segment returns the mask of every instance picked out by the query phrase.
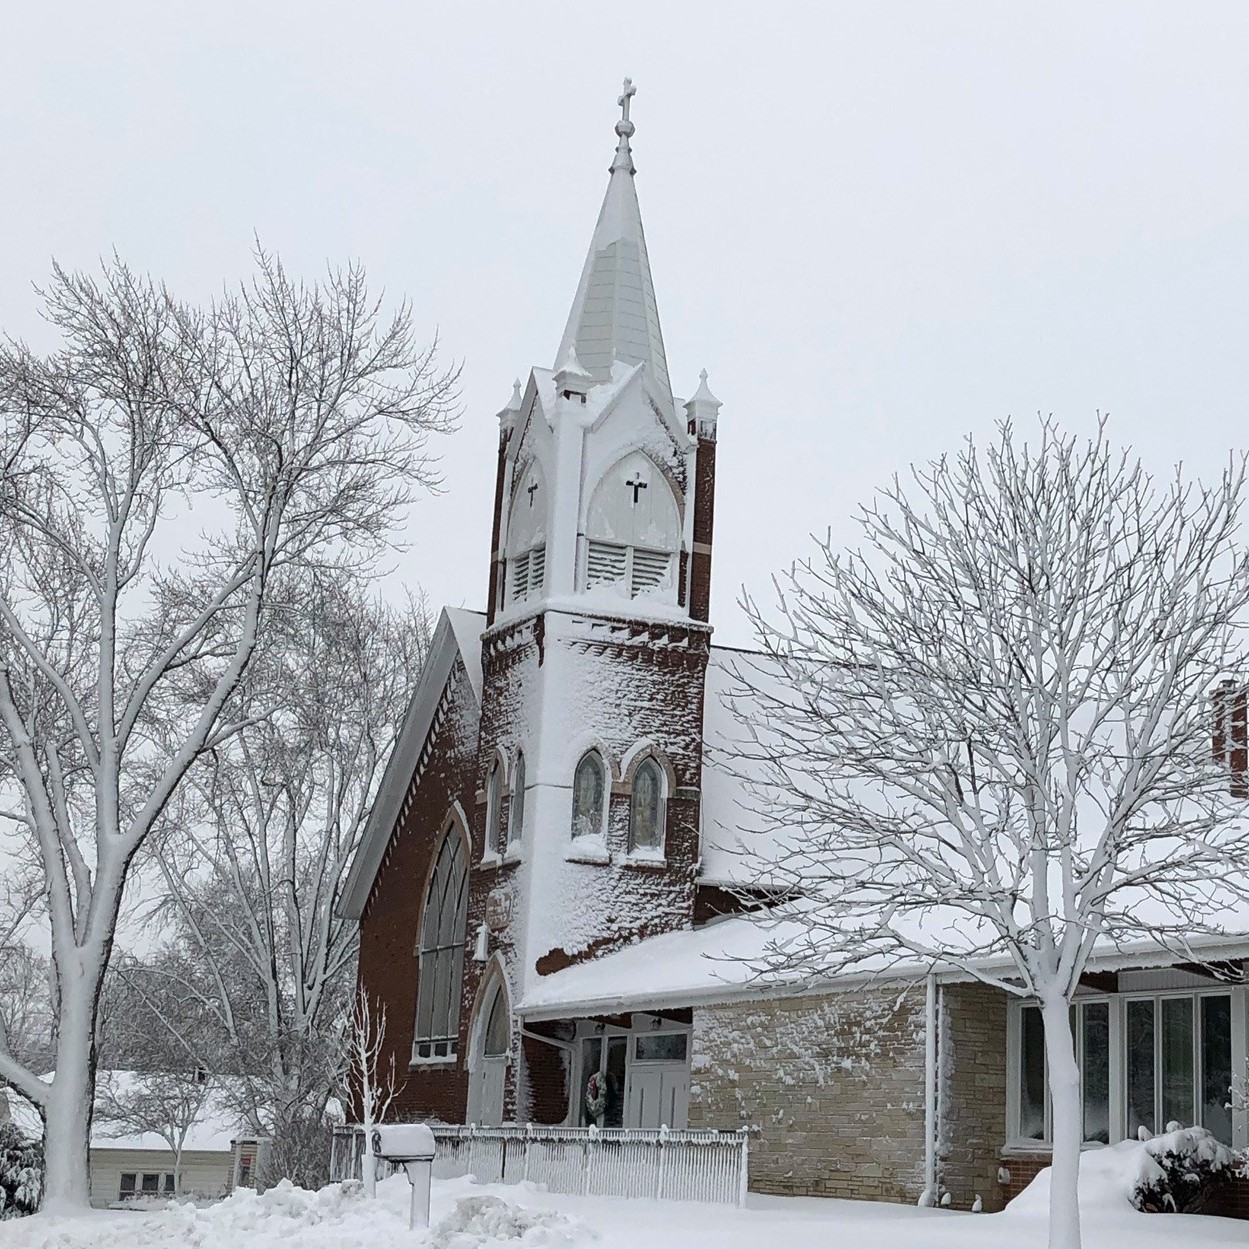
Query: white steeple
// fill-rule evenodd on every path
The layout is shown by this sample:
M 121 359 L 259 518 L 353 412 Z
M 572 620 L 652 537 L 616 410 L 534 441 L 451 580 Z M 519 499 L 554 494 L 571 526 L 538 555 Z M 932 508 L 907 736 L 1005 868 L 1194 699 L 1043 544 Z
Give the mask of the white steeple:
M 615 127 L 618 143 L 603 204 L 557 356 L 557 369 L 572 349 L 583 368 L 598 382 L 608 381 L 614 360 L 631 365 L 645 363 L 660 394 L 672 410 L 672 394 L 653 284 L 634 180 L 635 169 L 629 140 L 636 129 L 630 118 L 630 101 L 636 90 L 627 77 L 618 102 L 623 112 Z

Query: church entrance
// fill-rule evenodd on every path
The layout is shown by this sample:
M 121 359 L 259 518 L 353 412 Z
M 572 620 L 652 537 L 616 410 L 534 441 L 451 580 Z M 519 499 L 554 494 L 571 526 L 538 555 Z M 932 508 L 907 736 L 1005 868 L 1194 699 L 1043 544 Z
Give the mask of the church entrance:
M 470 1075 L 469 1120 L 483 1126 L 496 1126 L 503 1123 L 507 1066 L 509 1062 L 510 1014 L 504 989 L 501 983 L 495 983 L 488 1009 L 484 1011 L 475 1065 Z
M 572 1121 L 577 1126 L 595 1125 L 606 1128 L 683 1128 L 687 1127 L 690 1080 L 688 1029 L 657 1016 L 636 1016 L 630 1028 L 603 1023 L 579 1022 L 578 1026 L 577 1054 L 579 1067 Z

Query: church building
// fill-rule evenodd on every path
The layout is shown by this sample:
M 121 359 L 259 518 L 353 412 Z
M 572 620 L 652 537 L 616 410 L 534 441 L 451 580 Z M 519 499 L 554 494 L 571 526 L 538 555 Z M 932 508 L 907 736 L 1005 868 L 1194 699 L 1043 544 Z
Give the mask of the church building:
M 386 1011 L 386 1046 L 402 1079 L 393 1115 L 454 1123 L 755 1128 L 750 1187 L 769 1192 L 916 1201 L 922 1192 L 997 1209 L 1047 1162 L 1049 1124 L 1039 1012 L 979 983 L 917 972 L 913 985 L 885 987 L 851 979 L 789 988 L 762 985 L 750 972 L 769 935 L 758 922 L 738 842 L 746 804 L 742 780 L 715 760 L 735 732 L 725 696 L 742 653 L 714 645 L 710 606 L 720 406 L 702 373 L 685 401 L 674 396 L 635 184 L 628 80 L 607 188 L 552 368 L 534 367 L 501 411 L 485 612 L 445 609 L 345 890 L 344 912 L 360 922 L 359 983 Z M 1230 1144 L 1249 1144 L 1246 1116 L 1225 1106 L 1231 1074 L 1246 1069 L 1247 989 L 1196 968 L 1120 961 L 1087 976 L 1076 1011 L 1087 1139 L 1109 1143 L 1176 1119 L 1204 1124 Z M 748 417 L 728 413 L 725 436 Z M 1219 956 L 1249 957 L 1248 942 Z

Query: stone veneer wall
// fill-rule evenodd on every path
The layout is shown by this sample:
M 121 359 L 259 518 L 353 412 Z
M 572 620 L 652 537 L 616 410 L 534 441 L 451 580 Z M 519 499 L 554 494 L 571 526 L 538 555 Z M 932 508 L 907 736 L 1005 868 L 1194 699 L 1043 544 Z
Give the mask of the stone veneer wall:
M 950 1193 L 953 1208 L 968 1209 L 979 1193 L 986 1211 L 1000 1210 L 1006 1197 L 998 1178 L 1000 1154 L 1006 1135 L 1007 1041 L 1006 1037 L 1007 999 L 1004 993 L 981 984 L 946 985 L 942 991 L 942 1063 L 945 1092 L 941 1102 L 942 1120 L 938 1154 L 942 1189 Z
M 750 1185 L 755 1192 L 915 1202 L 923 1190 L 924 1140 L 924 989 L 920 984 L 903 992 L 877 989 L 729 1004 L 694 1011 L 690 1127 L 756 1126 L 760 1133 L 752 1145 Z M 947 987 L 943 995 L 943 1106 L 946 1129 L 940 1136 L 939 1163 L 942 1191 L 949 1191 L 953 1207 L 967 1209 L 978 1192 L 986 1210 L 1001 1208 L 1002 1193 L 996 1177 L 1005 1126 L 1006 1006 L 1002 995 L 980 985 Z
M 750 1182 L 752 1190 L 778 1194 L 916 1201 L 923 1186 L 924 1062 L 924 1001 L 922 988 L 903 995 L 876 990 L 748 1002 L 694 1010 L 690 1127 L 724 1128 L 755 1124 L 760 1134 L 752 1143 Z

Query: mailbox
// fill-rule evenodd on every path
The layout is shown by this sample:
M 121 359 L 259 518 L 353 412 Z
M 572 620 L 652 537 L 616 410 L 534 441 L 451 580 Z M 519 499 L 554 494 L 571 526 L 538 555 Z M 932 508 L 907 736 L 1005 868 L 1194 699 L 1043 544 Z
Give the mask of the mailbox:
M 431 1128 L 427 1124 L 408 1123 L 402 1124 L 379 1125 L 373 1128 L 370 1142 L 373 1155 L 393 1164 L 403 1165 L 411 1187 L 410 1228 L 429 1226 L 430 1196 L 432 1165 L 436 1151 L 436 1142 Z

